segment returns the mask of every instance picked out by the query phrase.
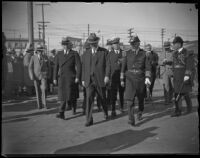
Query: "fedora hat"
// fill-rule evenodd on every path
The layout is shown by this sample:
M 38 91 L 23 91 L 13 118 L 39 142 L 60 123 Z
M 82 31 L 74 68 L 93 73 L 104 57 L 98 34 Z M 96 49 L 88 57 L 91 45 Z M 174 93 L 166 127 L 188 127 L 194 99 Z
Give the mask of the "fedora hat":
M 139 40 L 138 36 L 132 36 L 129 41 L 129 43 L 131 43 L 140 42 L 140 38 Z
M 44 49 L 43 45 L 39 44 L 38 44 L 36 48 L 36 51 L 40 50 L 44 50 Z
M 73 45 L 71 41 L 70 41 L 68 37 L 63 37 L 61 43 L 63 45 Z
M 94 43 L 98 43 L 98 42 L 100 39 L 101 38 L 97 37 L 95 33 L 90 33 L 90 35 L 87 40 L 87 41 L 89 44 Z
M 116 44 L 120 43 L 120 38 L 118 37 L 116 38 L 114 38 L 111 42 L 112 44 Z

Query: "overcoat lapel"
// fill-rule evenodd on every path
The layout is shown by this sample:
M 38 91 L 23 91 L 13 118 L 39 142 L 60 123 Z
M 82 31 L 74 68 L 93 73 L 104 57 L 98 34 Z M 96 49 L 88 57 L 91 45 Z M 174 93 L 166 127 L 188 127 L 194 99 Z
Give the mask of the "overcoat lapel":
M 63 60 L 61 67 L 62 66 L 73 56 L 73 52 L 72 54 L 71 49 L 67 55 L 64 55 L 64 51 L 62 52 L 63 58 L 62 56 Z

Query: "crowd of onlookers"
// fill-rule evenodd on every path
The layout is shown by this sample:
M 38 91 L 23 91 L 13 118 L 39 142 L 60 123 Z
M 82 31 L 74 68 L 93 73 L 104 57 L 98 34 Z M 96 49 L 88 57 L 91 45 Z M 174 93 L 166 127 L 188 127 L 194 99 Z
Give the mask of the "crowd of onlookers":
M 3 93 L 3 98 L 8 98 L 8 99 L 19 96 L 31 96 L 35 95 L 34 83 L 30 80 L 28 68 L 31 56 L 34 54 L 26 50 L 25 54 L 23 51 L 16 51 L 13 49 L 8 50 L 4 46 L 2 68 L 3 72 L 2 76 L 3 78 L 2 82 L 3 88 L 2 87 Z M 47 91 L 48 95 L 53 93 L 53 76 L 54 59 L 56 51 L 57 50 L 52 50 L 49 56 L 47 56 L 49 60 L 49 64 L 50 70 L 47 82 Z

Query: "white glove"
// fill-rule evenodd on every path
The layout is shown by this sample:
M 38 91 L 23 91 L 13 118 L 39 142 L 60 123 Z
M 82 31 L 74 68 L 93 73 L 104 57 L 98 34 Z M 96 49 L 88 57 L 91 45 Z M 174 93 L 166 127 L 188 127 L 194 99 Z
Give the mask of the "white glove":
M 146 86 L 147 85 L 151 85 L 151 83 L 149 79 L 150 78 L 146 78 L 145 81 Z
M 105 75 L 104 82 L 106 85 L 109 81 L 109 78 L 106 76 Z
M 57 80 L 55 80 L 53 82 L 55 86 L 57 84 Z
M 79 81 L 79 79 L 77 77 L 75 80 L 75 83 L 78 83 Z
M 124 81 L 121 81 L 121 86 L 124 87 L 125 87 L 125 85 Z
M 184 81 L 185 81 L 189 80 L 189 76 L 184 76 Z
M 85 87 L 85 81 L 82 81 L 82 86 Z

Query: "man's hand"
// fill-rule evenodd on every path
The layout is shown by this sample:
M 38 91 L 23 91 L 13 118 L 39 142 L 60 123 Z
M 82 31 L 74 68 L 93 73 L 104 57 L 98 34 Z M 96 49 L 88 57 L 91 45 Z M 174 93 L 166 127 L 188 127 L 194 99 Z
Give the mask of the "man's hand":
M 188 80 L 189 80 L 189 76 L 184 76 L 184 82 Z
M 85 81 L 82 81 L 82 86 L 85 87 Z
M 106 76 L 105 75 L 104 82 L 106 85 L 109 81 L 109 78 Z
M 75 83 L 78 83 L 79 81 L 79 79 L 77 77 L 75 80 Z
M 151 85 L 151 83 L 149 79 L 150 78 L 146 78 L 145 81 L 146 86 L 147 85 Z
M 125 87 L 125 85 L 124 81 L 121 81 L 121 86 L 124 87 Z
M 57 85 L 57 80 L 55 80 L 53 81 L 54 85 Z

